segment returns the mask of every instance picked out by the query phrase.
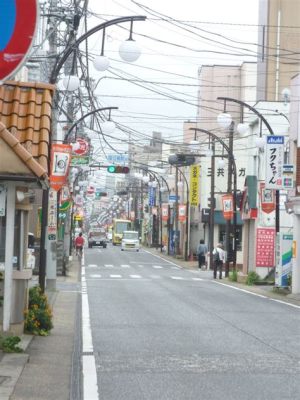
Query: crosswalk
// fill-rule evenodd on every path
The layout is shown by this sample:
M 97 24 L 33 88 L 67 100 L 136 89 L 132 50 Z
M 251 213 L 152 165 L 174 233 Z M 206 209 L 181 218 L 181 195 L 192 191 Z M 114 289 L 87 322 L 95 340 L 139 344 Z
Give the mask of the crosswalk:
M 85 267 L 88 268 L 99 268 L 110 269 L 117 268 L 126 269 L 133 268 L 133 266 L 132 266 L 128 264 L 119 264 L 121 265 L 107 264 L 100 265 L 94 264 L 89 264 Z M 135 265 L 134 267 L 143 268 L 163 269 L 166 268 L 174 270 L 180 270 L 181 268 L 176 266 L 170 265 L 164 266 L 160 265 L 138 264 L 139 265 Z
M 164 278 L 164 277 L 157 275 L 153 275 L 145 276 L 134 274 L 130 274 L 125 276 L 120 274 L 111 274 L 107 275 L 95 274 L 90 274 L 86 280 L 93 279 L 113 280 L 124 279 L 140 280 L 151 279 L 160 279 Z M 205 279 L 200 278 L 190 277 L 190 278 L 178 276 L 169 276 L 168 278 L 172 280 L 181 281 L 202 281 Z

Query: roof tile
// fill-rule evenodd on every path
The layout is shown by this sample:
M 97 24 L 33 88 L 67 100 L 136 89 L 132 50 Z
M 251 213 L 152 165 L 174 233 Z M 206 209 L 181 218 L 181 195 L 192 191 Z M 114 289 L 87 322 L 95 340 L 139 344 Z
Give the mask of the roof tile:
M 41 170 L 48 173 L 49 155 L 49 146 L 51 130 L 51 122 L 52 100 L 55 86 L 50 84 L 37 83 L 33 82 L 25 82 L 5 81 L 0 87 L 0 124 L 0 131 L 3 138 L 26 163 L 31 170 L 33 165 L 35 170 L 38 168 L 32 160 L 40 164 Z M 12 135 L 7 135 L 4 130 L 5 126 Z M 29 158 L 28 154 L 33 156 Z

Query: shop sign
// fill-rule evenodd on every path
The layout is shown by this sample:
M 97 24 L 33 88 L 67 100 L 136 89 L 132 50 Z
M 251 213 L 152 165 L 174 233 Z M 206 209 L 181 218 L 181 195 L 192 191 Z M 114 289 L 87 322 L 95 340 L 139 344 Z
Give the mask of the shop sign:
M 257 228 L 256 233 L 256 267 L 275 267 L 275 238 L 276 233 L 274 228 Z
M 267 136 L 266 149 L 265 153 L 266 161 L 265 163 L 266 167 L 266 172 L 265 187 L 268 189 L 279 189 L 283 188 L 283 175 L 284 153 L 284 136 L 277 136 L 271 135 L 273 136 Z
M 168 221 L 169 215 L 169 210 L 168 205 L 162 205 L 161 211 L 162 215 L 162 221 Z
M 51 188 L 57 191 L 61 189 L 66 183 L 70 165 L 72 147 L 68 144 L 64 144 L 54 143 L 51 150 L 51 163 L 50 184 Z
M 48 228 L 47 226 L 48 240 L 50 241 L 54 241 L 56 240 L 57 228 L 57 193 L 54 189 L 50 189 L 49 191 L 48 210 Z
M 6 210 L 6 190 L 5 186 L 1 185 L 0 186 L 0 217 L 1 217 L 5 216 Z
M 178 218 L 180 222 L 185 222 L 186 220 L 186 205 L 184 204 L 178 206 Z

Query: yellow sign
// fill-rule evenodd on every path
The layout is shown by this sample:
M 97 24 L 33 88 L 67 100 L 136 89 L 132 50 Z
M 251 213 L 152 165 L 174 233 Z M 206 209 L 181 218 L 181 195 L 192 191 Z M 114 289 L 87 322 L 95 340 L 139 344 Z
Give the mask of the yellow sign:
M 190 167 L 190 197 L 189 202 L 190 200 L 190 205 L 193 206 L 197 207 L 199 204 L 199 186 L 200 170 L 200 166 L 198 165 L 193 165 L 191 166 Z

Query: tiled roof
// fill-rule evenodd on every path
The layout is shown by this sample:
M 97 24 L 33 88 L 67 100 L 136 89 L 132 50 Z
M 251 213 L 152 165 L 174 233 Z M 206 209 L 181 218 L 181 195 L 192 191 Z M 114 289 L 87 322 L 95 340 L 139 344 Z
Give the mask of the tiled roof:
M 5 141 L 10 141 L 10 146 L 15 152 L 26 164 L 31 171 L 32 169 L 32 161 L 37 162 L 41 166 L 40 176 L 43 169 L 48 175 L 49 145 L 51 131 L 51 122 L 52 100 L 55 86 L 49 84 L 16 82 L 14 81 L 5 81 L 0 87 L 0 117 L 2 136 Z M 13 135 L 17 142 L 9 139 L 9 135 L 5 132 L 5 128 Z M 26 154 L 22 151 L 26 148 Z

